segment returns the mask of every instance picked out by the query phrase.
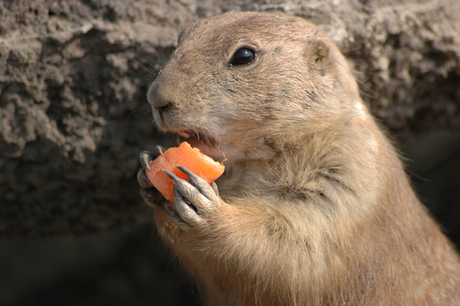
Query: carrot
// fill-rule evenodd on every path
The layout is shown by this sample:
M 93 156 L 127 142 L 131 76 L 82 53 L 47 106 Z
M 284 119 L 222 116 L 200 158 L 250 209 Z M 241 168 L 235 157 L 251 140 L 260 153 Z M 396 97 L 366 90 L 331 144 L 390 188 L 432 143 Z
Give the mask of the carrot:
M 181 166 L 185 167 L 197 175 L 205 180 L 210 184 L 224 173 L 225 167 L 202 153 L 197 148 L 193 148 L 186 142 L 182 142 L 179 147 L 170 148 L 157 158 L 150 164 L 150 170 L 146 168 L 146 174 L 150 181 L 168 201 L 172 201 L 174 197 L 173 185 L 172 180 L 161 170 L 166 170 L 174 174 L 178 177 L 184 179 L 188 179 L 188 176 L 177 168 L 177 166 Z

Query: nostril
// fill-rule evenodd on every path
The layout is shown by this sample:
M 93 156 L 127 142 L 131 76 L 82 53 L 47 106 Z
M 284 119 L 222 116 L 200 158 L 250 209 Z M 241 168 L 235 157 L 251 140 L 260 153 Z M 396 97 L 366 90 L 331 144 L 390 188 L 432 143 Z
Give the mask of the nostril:
M 164 87 L 160 87 L 158 83 L 154 82 L 149 88 L 147 94 L 147 99 L 151 106 L 160 111 L 170 107 L 173 104 L 170 95 L 167 90 L 166 91 Z
M 149 102 L 153 108 L 157 110 L 161 113 L 166 110 L 170 108 L 171 108 L 174 103 L 170 100 L 164 97 L 156 92 L 149 92 L 148 96 L 147 97 Z
M 161 102 L 163 103 L 154 103 L 154 107 L 161 113 L 166 110 L 172 107 L 173 103 L 168 101 L 164 102 L 166 103 Z M 157 102 L 156 100 L 155 102 Z
M 160 109 L 158 110 L 169 108 L 173 103 L 169 100 L 161 98 L 163 97 L 157 96 L 154 100 L 152 104 L 155 108 Z
M 149 89 L 147 95 L 147 99 L 153 108 L 158 110 L 161 113 L 167 109 L 172 108 L 170 107 L 174 104 L 171 96 L 170 94 L 165 94 L 165 90 L 160 90 L 155 82 Z

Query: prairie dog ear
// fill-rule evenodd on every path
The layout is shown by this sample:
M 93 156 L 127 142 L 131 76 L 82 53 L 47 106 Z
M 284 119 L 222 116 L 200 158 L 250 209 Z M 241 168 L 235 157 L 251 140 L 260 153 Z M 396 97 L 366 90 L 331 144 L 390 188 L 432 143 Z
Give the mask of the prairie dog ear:
M 331 52 L 330 46 L 327 41 L 323 38 L 315 36 L 307 40 L 306 45 L 304 52 L 304 57 L 307 62 L 308 66 L 312 68 L 321 72 L 326 72 L 330 70 L 333 66 L 333 60 Z

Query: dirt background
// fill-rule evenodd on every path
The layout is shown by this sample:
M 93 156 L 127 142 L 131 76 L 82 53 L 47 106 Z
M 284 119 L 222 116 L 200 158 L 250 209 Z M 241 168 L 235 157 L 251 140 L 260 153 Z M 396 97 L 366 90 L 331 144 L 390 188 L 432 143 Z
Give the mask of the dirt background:
M 2 0 L 0 8 L 0 305 L 195 305 L 197 297 L 195 292 L 179 274 L 168 254 L 153 237 L 149 209 L 142 204 L 135 176 L 138 169 L 138 153 L 157 144 L 171 143 L 171 138 L 158 134 L 152 124 L 151 113 L 145 97 L 148 86 L 168 60 L 181 30 L 192 21 L 232 10 L 280 11 L 307 18 L 320 26 L 334 39 L 352 62 L 359 76 L 363 95 L 372 112 L 387 130 L 408 160 L 408 170 L 421 197 L 455 243 L 460 246 L 460 18 L 460 2 L 456 0 L 411 1 L 377 0 L 282 1 L 170 0 L 147 1 L 119 0 L 75 0 L 63 1 L 41 0 Z

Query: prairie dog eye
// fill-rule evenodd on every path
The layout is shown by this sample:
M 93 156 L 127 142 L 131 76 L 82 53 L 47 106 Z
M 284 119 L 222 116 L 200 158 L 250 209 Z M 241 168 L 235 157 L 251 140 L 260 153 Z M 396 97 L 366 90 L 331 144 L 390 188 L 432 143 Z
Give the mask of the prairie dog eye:
M 231 66 L 242 65 L 250 64 L 254 59 L 255 57 L 255 52 L 252 50 L 248 48 L 241 48 L 236 51 L 231 60 L 230 63 Z

